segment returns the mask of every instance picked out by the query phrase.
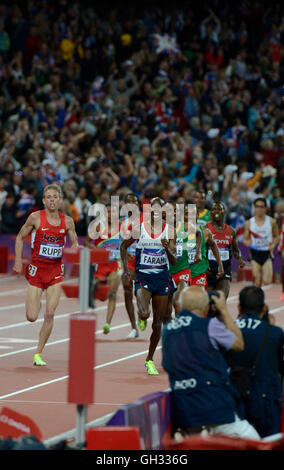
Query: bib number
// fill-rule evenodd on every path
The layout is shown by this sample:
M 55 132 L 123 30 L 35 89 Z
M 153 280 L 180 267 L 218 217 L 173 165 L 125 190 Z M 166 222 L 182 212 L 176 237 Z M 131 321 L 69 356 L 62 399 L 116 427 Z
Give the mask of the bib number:
M 30 276 L 33 277 L 35 276 L 37 271 L 37 267 L 31 264 L 29 264 L 28 271 Z
M 188 260 L 190 264 L 194 264 L 195 260 L 196 250 L 190 250 L 192 251 L 188 251 Z
M 62 256 L 62 247 L 60 246 L 45 244 L 40 245 L 39 256 L 50 259 L 60 259 Z
M 228 261 L 230 257 L 229 252 L 227 249 L 219 249 L 220 257 L 222 262 L 224 261 Z M 210 251 L 209 249 L 208 254 L 208 259 L 212 261 L 216 261 L 215 257 L 211 249 Z
M 159 255 L 151 253 L 152 254 L 147 254 L 143 253 L 142 256 L 141 260 L 141 264 L 148 267 L 160 267 L 165 265 L 166 263 L 167 265 L 167 261 L 164 255 Z

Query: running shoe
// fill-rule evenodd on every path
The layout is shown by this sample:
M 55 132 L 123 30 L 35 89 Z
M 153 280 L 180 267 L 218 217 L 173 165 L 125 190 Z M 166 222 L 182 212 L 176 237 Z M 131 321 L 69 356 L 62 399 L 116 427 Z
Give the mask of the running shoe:
M 35 354 L 33 358 L 33 365 L 40 366 L 46 366 L 46 362 L 43 361 L 41 357 L 41 354 L 37 353 L 39 354 Z
M 108 334 L 110 331 L 110 325 L 107 323 L 106 323 L 103 328 L 103 332 L 104 334 Z
M 136 329 L 132 329 L 130 333 L 128 334 L 127 338 L 138 338 L 139 336 L 139 334 L 137 330 Z
M 159 375 L 159 373 L 156 368 L 152 360 L 148 360 L 150 361 L 145 361 L 145 366 L 147 370 L 149 376 L 150 375 Z
M 284 302 L 284 292 L 283 292 L 280 298 L 280 300 Z
M 137 320 L 138 328 L 142 331 L 144 331 L 146 329 L 147 325 L 147 320 L 142 320 L 139 316 L 138 318 L 138 322 Z

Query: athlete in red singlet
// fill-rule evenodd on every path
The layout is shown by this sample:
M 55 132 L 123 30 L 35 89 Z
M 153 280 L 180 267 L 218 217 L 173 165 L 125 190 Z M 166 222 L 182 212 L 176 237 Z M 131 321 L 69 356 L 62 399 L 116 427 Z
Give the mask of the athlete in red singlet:
M 230 283 L 232 279 L 231 266 L 231 259 L 233 255 L 237 259 L 239 267 L 244 267 L 245 263 L 243 259 L 237 242 L 235 230 L 227 224 L 225 224 L 225 210 L 223 204 L 220 202 L 215 202 L 210 210 L 211 222 L 206 226 L 212 234 L 213 238 L 217 245 L 223 266 L 224 274 L 222 277 L 218 275 L 218 264 L 212 251 L 209 247 L 208 254 L 209 267 L 207 274 L 208 290 L 223 290 L 226 300 L 228 296 L 230 288 Z
M 46 290 L 46 308 L 43 325 L 40 331 L 38 345 L 33 361 L 34 365 L 42 366 L 47 364 L 41 359 L 41 354 L 46 343 L 51 333 L 53 326 L 54 314 L 59 302 L 61 291 L 61 286 L 64 276 L 64 266 L 62 262 L 63 249 L 65 244 L 65 239 L 67 232 L 72 244 L 72 248 L 78 247 L 78 243 L 74 223 L 72 218 L 59 212 L 59 207 L 62 200 L 61 190 L 59 186 L 55 184 L 51 184 L 46 186 L 43 192 L 43 202 L 45 209 L 31 214 L 17 236 L 15 246 L 15 261 L 13 269 L 16 273 L 21 274 L 23 266 L 22 263 L 22 252 L 24 239 L 31 233 L 31 237 L 32 257 L 31 262 L 27 267 L 25 275 L 28 282 L 28 286 L 26 300 L 26 315 L 28 321 L 33 322 L 37 320 L 41 306 L 41 299 L 43 291 Z
M 107 309 L 106 322 L 103 328 L 104 335 L 110 333 L 110 326 L 116 307 L 117 293 L 121 278 L 120 265 L 119 258 L 120 260 L 120 227 L 118 227 L 117 232 L 112 236 L 112 226 L 111 228 L 112 215 L 116 219 L 117 214 L 116 205 L 106 204 L 107 212 L 107 221 L 102 220 L 97 226 L 96 229 L 99 234 L 101 231 L 101 236 L 95 235 L 93 237 L 88 235 L 85 240 L 84 245 L 90 248 L 94 248 L 94 246 L 108 250 L 110 253 L 108 262 L 104 263 L 98 264 L 97 269 L 94 274 L 97 282 L 104 282 L 106 281 L 109 286 L 108 302 Z M 92 234 L 92 230 L 88 233 Z
M 133 301 L 133 282 L 135 279 L 135 267 L 136 255 L 135 257 L 137 243 L 134 242 L 128 249 L 127 256 L 128 274 L 122 276 L 122 281 L 124 293 L 125 304 L 128 315 L 132 326 L 132 330 L 128 336 L 128 338 L 137 338 L 139 335 L 136 324 L 134 304 Z M 133 204 L 139 209 L 139 200 L 137 196 L 133 193 L 128 193 L 125 198 L 125 204 Z M 121 231 L 129 234 L 132 229 L 131 225 L 126 218 L 122 223 Z M 142 222 L 144 214 L 140 213 L 140 223 Z M 132 282 L 129 282 L 128 275 Z

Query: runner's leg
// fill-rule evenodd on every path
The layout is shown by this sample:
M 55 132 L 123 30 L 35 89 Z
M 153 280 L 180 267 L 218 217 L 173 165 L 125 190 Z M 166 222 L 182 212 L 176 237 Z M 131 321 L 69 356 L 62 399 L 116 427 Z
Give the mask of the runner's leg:
M 263 283 L 264 285 L 268 285 L 272 283 L 273 277 L 273 267 L 272 260 L 270 259 L 268 259 L 264 264 L 262 268 L 263 276 Z
M 133 299 L 133 281 L 135 277 L 135 272 L 132 270 L 130 270 L 131 286 L 127 285 L 128 284 L 123 283 L 124 296 L 126 309 L 128 314 L 132 329 L 136 329 L 136 325 L 135 314 Z
M 111 272 L 107 278 L 107 282 L 108 282 L 110 288 L 108 298 L 107 314 L 106 321 L 107 324 L 110 325 L 113 317 L 116 305 L 116 302 L 117 292 L 121 278 L 121 276 L 119 272 Z
M 40 288 L 29 284 L 28 285 L 26 297 L 26 317 L 28 321 L 33 322 L 37 320 L 40 311 L 41 305 L 41 299 L 43 291 L 44 290 Z
M 152 301 L 153 314 L 152 331 L 148 353 L 146 361 L 153 360 L 153 357 L 161 336 L 161 332 L 164 315 L 167 310 L 168 302 L 168 296 L 166 295 L 164 296 L 153 296 Z
M 36 354 L 41 354 L 43 350 L 45 345 L 48 340 L 52 330 L 54 321 L 54 315 L 60 299 L 61 293 L 61 283 L 57 283 L 48 287 L 46 291 L 46 308 L 44 316 L 44 320 L 39 336 L 39 340 L 37 349 Z
M 253 260 L 251 260 L 252 272 L 253 278 L 253 282 L 256 286 L 261 287 L 262 277 L 262 267 L 260 264 Z
M 179 298 L 180 300 L 180 295 L 182 291 L 188 284 L 184 281 L 180 281 L 177 285 L 177 289 L 174 293 L 173 298 L 173 303 L 175 311 L 175 316 L 177 315 L 180 309 Z
M 227 279 L 222 279 L 218 281 L 217 280 L 216 286 L 216 290 L 220 290 L 224 292 L 225 299 L 227 299 L 229 295 L 230 289 L 230 281 Z

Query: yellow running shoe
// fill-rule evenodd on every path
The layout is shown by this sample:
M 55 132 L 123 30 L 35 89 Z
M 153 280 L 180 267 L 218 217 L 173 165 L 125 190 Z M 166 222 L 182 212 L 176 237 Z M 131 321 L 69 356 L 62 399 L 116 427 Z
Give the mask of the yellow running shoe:
M 142 320 L 139 316 L 137 322 L 138 328 L 142 331 L 144 331 L 146 329 L 147 325 L 147 320 Z
M 40 366 L 46 366 L 46 362 L 43 361 L 41 357 L 41 354 L 37 353 L 39 354 L 35 354 L 33 358 L 33 365 Z
M 104 334 L 108 334 L 110 331 L 110 325 L 107 323 L 106 323 L 103 328 L 103 332 Z
M 159 375 L 159 373 L 156 368 L 152 360 L 148 360 L 150 361 L 145 361 L 145 366 L 147 370 L 149 376 L 150 375 Z

